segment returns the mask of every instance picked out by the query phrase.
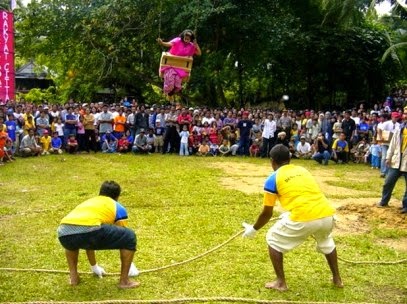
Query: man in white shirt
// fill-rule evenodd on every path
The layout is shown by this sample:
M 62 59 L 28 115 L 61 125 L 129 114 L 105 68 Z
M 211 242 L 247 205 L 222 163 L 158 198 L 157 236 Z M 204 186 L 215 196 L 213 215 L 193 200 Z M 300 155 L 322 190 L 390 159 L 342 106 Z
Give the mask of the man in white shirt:
M 295 156 L 300 159 L 310 159 L 312 155 L 312 151 L 311 146 L 307 141 L 306 143 L 306 139 L 304 135 L 302 135 L 300 139 L 300 141 L 297 145 L 296 149 Z
M 273 118 L 273 114 L 272 113 L 268 113 L 268 115 L 264 122 L 263 130 L 262 135 L 262 142 L 261 157 L 263 158 L 268 157 L 269 152 L 271 149 L 274 143 L 274 135 L 276 131 L 276 123 Z

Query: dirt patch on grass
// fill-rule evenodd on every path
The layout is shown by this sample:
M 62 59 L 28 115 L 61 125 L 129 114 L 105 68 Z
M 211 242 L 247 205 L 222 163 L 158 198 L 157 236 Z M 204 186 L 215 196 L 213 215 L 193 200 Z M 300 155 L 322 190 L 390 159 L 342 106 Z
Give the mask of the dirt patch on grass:
M 394 249 L 398 251 L 407 252 L 407 238 L 401 238 L 399 239 L 381 239 L 376 242 L 378 244 L 387 246 Z
M 401 206 L 400 200 L 392 200 L 389 208 L 377 208 L 376 204 L 380 199 L 380 197 L 374 198 L 369 191 L 357 190 L 343 187 L 339 187 L 332 185 L 336 181 L 340 181 L 340 177 L 335 177 L 331 171 L 322 168 L 317 169 L 312 172 L 321 188 L 324 193 L 328 193 L 336 198 L 330 200 L 337 210 L 337 222 L 335 234 L 352 234 L 367 233 L 371 229 L 372 225 L 379 228 L 388 228 L 407 229 L 407 223 L 406 216 L 400 214 L 399 206 Z M 220 182 L 225 188 L 236 190 L 249 194 L 262 193 L 265 179 L 272 172 L 272 168 L 268 164 L 260 165 L 245 163 L 225 162 L 223 163 L 217 163 L 217 167 L 225 171 L 227 176 L 223 177 Z M 354 173 L 349 173 L 345 179 L 359 181 L 364 178 L 369 179 L 368 175 L 364 177 Z M 326 184 L 329 180 L 330 184 Z

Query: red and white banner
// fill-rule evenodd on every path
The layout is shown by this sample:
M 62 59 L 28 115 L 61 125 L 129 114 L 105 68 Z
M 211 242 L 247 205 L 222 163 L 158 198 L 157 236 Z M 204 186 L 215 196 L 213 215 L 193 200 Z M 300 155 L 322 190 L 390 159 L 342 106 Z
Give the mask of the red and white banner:
M 5 104 L 8 100 L 15 99 L 15 81 L 14 58 L 14 21 L 12 12 L 2 10 L 0 13 L 0 104 Z

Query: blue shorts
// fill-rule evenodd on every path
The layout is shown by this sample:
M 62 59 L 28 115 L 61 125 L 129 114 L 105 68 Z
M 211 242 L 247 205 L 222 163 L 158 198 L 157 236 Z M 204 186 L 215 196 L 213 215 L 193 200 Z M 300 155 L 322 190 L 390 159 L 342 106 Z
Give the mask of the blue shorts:
M 112 225 L 102 225 L 100 229 L 91 232 L 62 236 L 58 238 L 61 244 L 65 249 L 74 251 L 80 249 L 98 250 L 119 249 L 125 249 L 133 251 L 136 251 L 137 238 L 133 230 L 123 227 Z

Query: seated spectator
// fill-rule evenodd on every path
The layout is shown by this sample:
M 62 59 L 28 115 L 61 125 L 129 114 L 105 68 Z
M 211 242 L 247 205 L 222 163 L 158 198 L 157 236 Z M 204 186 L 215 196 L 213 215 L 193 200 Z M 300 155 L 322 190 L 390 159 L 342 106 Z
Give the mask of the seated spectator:
M 114 135 L 113 135 L 109 137 L 106 137 L 102 145 L 102 153 L 115 153 L 117 150 L 118 141 Z
M 49 155 L 50 153 L 51 141 L 51 137 L 49 136 L 48 129 L 47 131 L 46 129 L 42 131 L 43 136 L 41 136 L 40 141 L 40 142 L 42 146 L 42 155 Z
M 297 145 L 296 149 L 295 156 L 300 159 L 310 159 L 312 155 L 312 151 L 311 146 L 307 141 L 306 143 L 306 139 L 304 135 L 302 135 L 300 139 L 300 141 Z
M 59 135 L 58 131 L 55 131 L 51 140 L 51 147 L 49 151 L 50 153 L 57 154 L 61 154 L 63 153 L 62 148 L 62 140 L 59 136 Z
M 7 137 L 5 143 L 4 150 L 4 154 L 3 161 L 6 162 L 8 161 L 11 162 L 15 160 L 14 155 L 13 149 L 14 151 L 13 144 L 13 140 L 9 137 Z
M 366 141 L 365 139 L 361 139 L 351 150 L 351 153 L 353 157 L 355 163 L 363 163 L 365 158 L 366 153 L 369 151 L 369 145 Z
M 258 157 L 260 153 L 260 150 L 259 139 L 255 139 L 253 143 L 252 144 L 249 149 L 250 157 Z
M 198 151 L 199 147 L 201 144 L 201 136 L 198 132 L 197 130 L 193 130 L 192 133 L 189 138 L 189 153 L 192 154 L 196 154 Z
M 210 150 L 210 148 L 206 139 L 203 139 L 202 143 L 199 147 L 198 151 L 197 151 L 196 155 L 201 156 L 207 156 Z
M 68 138 L 66 146 L 66 150 L 69 154 L 73 154 L 77 152 L 78 148 L 78 142 L 74 134 L 70 134 Z
M 314 151 L 315 151 L 312 157 L 312 159 L 313 159 L 319 163 L 324 165 L 328 165 L 329 160 L 331 157 L 331 155 L 328 144 L 322 133 L 320 133 L 322 132 L 318 133 L 316 138 L 314 141 Z
M 225 156 L 229 155 L 231 151 L 229 143 L 227 139 L 224 139 L 220 147 L 219 148 L 219 152 L 221 156 Z
M 209 146 L 210 150 L 209 153 L 213 156 L 217 156 L 219 151 L 219 145 L 215 142 L 210 142 Z
M 0 165 L 3 165 L 4 163 L 5 157 L 5 153 L 4 149 L 6 145 L 6 142 L 8 138 L 8 134 L 5 130 L 5 126 L 3 126 L 2 120 L 1 118 L 0 125 Z
M 129 147 L 130 143 L 126 135 L 126 134 L 123 133 L 122 137 L 118 140 L 117 151 L 120 153 L 125 153 L 129 151 Z
M 136 136 L 132 149 L 133 153 L 137 153 L 150 154 L 151 146 L 147 144 L 147 138 L 145 135 L 145 131 L 144 129 L 140 129 L 140 133 Z
M 27 130 L 28 134 L 24 136 L 22 140 L 21 140 L 19 152 L 23 157 L 30 156 L 38 156 L 40 155 L 42 151 L 41 147 L 37 144 L 35 137 L 34 129 L 29 129 Z
M 348 163 L 349 145 L 347 141 L 346 142 L 346 137 L 345 133 L 342 132 L 339 137 L 339 138 L 335 140 L 332 146 L 332 156 L 333 160 L 337 163 Z
M 276 146 L 278 144 L 282 144 L 288 148 L 289 146 L 289 141 L 286 135 L 286 132 L 282 131 L 283 132 L 279 132 L 277 136 L 276 143 L 275 142 Z

